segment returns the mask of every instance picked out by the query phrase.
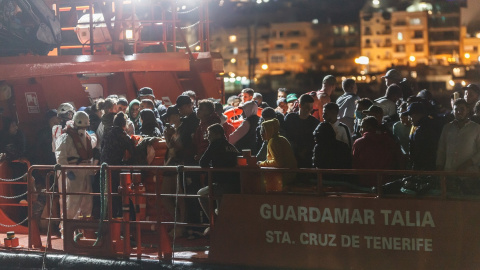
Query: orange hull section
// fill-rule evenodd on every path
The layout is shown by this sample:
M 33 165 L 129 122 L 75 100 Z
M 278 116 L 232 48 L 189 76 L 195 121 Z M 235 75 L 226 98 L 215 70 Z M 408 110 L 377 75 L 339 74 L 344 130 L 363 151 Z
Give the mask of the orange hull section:
M 0 229 L 0 233 L 5 233 L 9 231 L 14 231 L 15 233 L 24 234 L 28 234 L 28 227 L 27 227 L 20 225 L 12 227 L 8 227 L 2 226 L 3 225 L 11 226 L 17 224 L 13 221 L 0 209 L 0 224 L 1 222 Z
M 148 54 L 126 55 L 95 55 L 59 56 L 41 56 L 7 57 L 3 57 L 0 63 L 0 80 L 11 80 L 16 79 L 49 76 L 80 74 L 110 73 L 125 72 L 141 72 L 164 71 L 190 71 L 190 65 L 188 55 L 181 53 L 150 53 Z

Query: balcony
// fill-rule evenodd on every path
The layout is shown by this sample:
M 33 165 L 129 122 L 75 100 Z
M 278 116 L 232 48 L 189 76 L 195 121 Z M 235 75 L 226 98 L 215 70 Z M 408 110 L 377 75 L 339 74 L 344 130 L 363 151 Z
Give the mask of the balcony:
M 338 48 L 354 47 L 358 46 L 356 42 L 354 41 L 338 40 L 339 41 L 334 41 L 333 46 L 333 47 Z

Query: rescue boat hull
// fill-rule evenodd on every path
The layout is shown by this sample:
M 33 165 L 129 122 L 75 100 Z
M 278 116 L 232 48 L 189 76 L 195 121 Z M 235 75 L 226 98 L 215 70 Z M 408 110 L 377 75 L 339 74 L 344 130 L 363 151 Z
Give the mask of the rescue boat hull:
M 432 199 L 408 199 L 300 196 L 278 195 L 228 195 L 223 198 L 218 218 L 212 235 L 209 259 L 214 263 L 258 266 L 267 267 L 345 269 L 475 269 L 480 262 L 479 253 L 480 228 L 478 227 L 480 206 L 479 202 Z

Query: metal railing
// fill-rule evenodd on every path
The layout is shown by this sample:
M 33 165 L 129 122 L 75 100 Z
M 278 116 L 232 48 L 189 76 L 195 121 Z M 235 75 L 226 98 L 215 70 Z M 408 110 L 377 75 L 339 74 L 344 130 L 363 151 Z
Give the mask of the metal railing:
M 79 10 L 90 13 L 90 21 L 83 23 L 77 23 L 77 25 L 88 25 L 90 36 L 87 44 L 71 44 L 69 45 L 63 44 L 57 47 L 60 54 L 62 49 L 82 49 L 86 52 L 88 46 L 92 56 L 96 50 L 96 46 L 114 45 L 115 42 L 122 41 L 132 46 L 133 53 L 137 53 L 142 49 L 152 45 L 162 46 L 165 52 L 172 52 L 187 51 L 190 55 L 193 48 L 199 45 L 200 49 L 195 51 L 203 52 L 210 51 L 210 25 L 208 5 L 205 0 L 197 1 L 197 6 L 184 10 L 177 6 L 177 1 L 163 1 L 170 4 L 169 7 L 154 1 L 144 2 L 133 1 L 129 4 L 131 9 L 131 14 L 135 14 L 137 8 L 141 7 L 145 10 L 149 10 L 148 19 L 140 19 L 135 16 L 129 16 L 132 18 L 117 18 L 113 21 L 93 21 L 94 7 L 95 0 L 90 2 L 88 6 L 83 6 Z M 117 23 L 121 27 L 111 27 L 112 42 L 105 43 L 95 42 L 93 33 L 98 24 L 106 25 L 107 24 Z M 124 34 L 123 40 L 118 40 L 117 33 L 118 29 L 125 32 L 127 29 L 132 31 L 132 38 L 127 39 Z M 147 40 L 142 40 L 141 32 L 144 27 L 149 28 L 149 31 L 157 31 Z M 196 41 L 189 43 L 185 37 L 183 30 L 194 30 L 189 32 L 194 34 Z M 71 7 L 56 5 L 56 14 L 60 17 L 62 12 L 69 12 Z M 109 11 L 121 17 L 121 13 L 115 11 L 123 9 L 123 3 L 117 4 L 116 10 Z M 74 31 L 76 26 L 67 25 L 61 28 L 62 31 Z M 189 22 L 192 13 L 196 14 L 195 22 Z M 187 21 L 189 25 L 179 25 L 183 21 Z M 159 15 L 154 12 L 160 10 Z
M 214 230 L 215 222 L 215 213 L 214 208 L 215 200 L 212 175 L 218 172 L 238 173 L 240 178 L 241 194 L 266 194 L 266 196 L 274 196 L 278 194 L 292 194 L 304 196 L 316 196 L 320 197 L 333 196 L 353 196 L 361 198 L 392 198 L 445 200 L 449 199 L 462 200 L 479 200 L 480 196 L 468 196 L 464 197 L 450 194 L 448 188 L 449 182 L 456 181 L 461 177 L 480 179 L 480 173 L 433 171 L 359 170 L 291 169 L 267 168 L 249 167 L 245 166 L 234 168 L 202 168 L 195 166 L 105 166 L 108 177 L 106 195 L 108 199 L 107 215 L 103 222 L 108 225 L 115 223 L 122 223 L 128 228 L 131 224 L 136 226 L 137 246 L 137 258 L 140 259 L 142 254 L 141 232 L 140 225 L 147 225 L 154 226 L 175 224 L 181 226 L 204 227 L 210 226 L 211 230 Z M 162 205 L 161 198 L 174 196 L 180 198 L 197 199 L 202 196 L 194 194 L 161 194 L 161 186 L 164 172 L 176 173 L 178 183 L 184 183 L 186 173 L 201 173 L 206 176 L 204 184 L 209 186 L 209 224 L 180 222 L 163 220 L 160 210 Z M 143 194 L 133 194 L 127 195 L 135 197 L 155 198 L 156 220 L 114 220 L 112 213 L 112 198 L 123 194 L 112 192 L 111 177 L 112 171 L 121 171 L 129 173 L 142 172 L 151 172 L 156 178 L 154 192 L 148 191 Z M 101 166 L 58 166 L 34 165 L 29 168 L 28 175 L 28 193 L 29 207 L 29 223 L 32 222 L 32 196 L 44 192 L 49 200 L 56 196 L 60 196 L 62 201 L 63 213 L 66 213 L 66 195 L 77 195 L 100 196 L 102 193 L 68 192 L 63 188 L 61 192 L 57 190 L 35 191 L 32 173 L 36 170 L 46 170 L 60 175 L 61 186 L 66 187 L 66 172 L 77 170 L 99 170 Z M 384 194 L 383 186 L 386 182 L 398 180 L 410 175 L 419 176 L 434 176 L 441 191 L 436 194 L 425 194 L 421 196 L 401 194 Z M 264 181 L 271 174 L 279 175 L 296 174 L 296 179 L 307 180 L 307 188 L 291 188 L 280 191 L 270 191 L 265 189 Z M 332 176 L 354 176 L 358 177 L 367 176 L 374 177 L 376 185 L 373 189 L 357 186 L 349 179 L 342 181 L 335 177 L 332 182 Z M 331 183 L 344 183 L 346 188 L 330 190 Z M 43 220 L 64 222 L 68 219 L 64 214 L 62 218 L 55 218 L 49 217 Z M 124 258 L 129 258 L 133 249 L 124 248 L 123 253 Z M 159 260 L 162 260 L 162 251 L 160 243 L 157 250 Z M 50 234 L 47 238 L 47 250 L 52 248 Z M 29 247 L 31 247 L 32 232 L 29 225 Z M 162 235 L 158 234 L 159 243 L 163 242 Z M 46 187 L 50 186 L 46 177 Z M 164 254 L 163 259 L 170 259 Z M 49 202 L 46 207 L 51 207 Z M 73 223 L 75 220 L 67 220 Z
M 27 198 L 28 190 L 20 194 L 7 194 L 6 190 L 3 187 L 2 189 L 5 193 L 0 195 L 0 199 L 3 199 L 0 203 L 0 207 L 27 207 L 29 203 L 12 202 L 21 198 Z M 4 178 L 0 178 L 0 186 L 8 187 L 9 186 L 22 185 L 27 186 L 27 172 L 26 172 L 20 176 L 14 178 L 8 179 Z M 1 227 L 9 228 L 13 228 L 20 225 L 24 224 L 28 219 L 28 217 L 17 223 L 9 224 L 0 223 Z M 19 160 L 8 161 L 14 163 L 25 164 L 25 168 L 30 168 L 30 162 L 26 159 L 17 159 Z

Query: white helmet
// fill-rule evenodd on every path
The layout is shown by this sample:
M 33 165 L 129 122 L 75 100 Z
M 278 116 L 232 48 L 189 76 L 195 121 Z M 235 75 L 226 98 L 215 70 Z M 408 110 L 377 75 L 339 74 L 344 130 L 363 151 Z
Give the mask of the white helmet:
M 74 126 L 80 128 L 85 128 L 90 126 L 90 123 L 88 114 L 82 111 L 78 111 L 78 113 L 77 111 L 73 117 L 74 125 Z
M 69 113 L 75 113 L 75 110 L 73 106 L 69 103 L 63 103 L 58 107 L 57 112 L 57 116 L 62 119 L 66 120 L 70 120 Z

